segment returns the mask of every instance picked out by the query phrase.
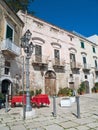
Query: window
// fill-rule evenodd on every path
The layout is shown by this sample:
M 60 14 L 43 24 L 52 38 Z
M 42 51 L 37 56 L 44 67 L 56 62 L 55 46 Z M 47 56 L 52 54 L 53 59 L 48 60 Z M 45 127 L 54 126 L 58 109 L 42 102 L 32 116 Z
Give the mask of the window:
M 81 41 L 81 48 L 86 48 L 84 46 L 84 42 Z
M 10 70 L 10 62 L 6 61 L 5 61 L 5 72 L 4 72 L 7 76 L 9 74 Z
M 97 60 L 95 60 L 95 66 L 97 69 Z
M 10 39 L 12 42 L 13 38 L 13 29 L 8 25 L 7 24 L 6 31 L 6 40 L 7 38 Z
M 71 62 L 75 62 L 75 54 L 70 53 L 70 58 Z
M 72 39 L 74 38 L 70 37 L 70 41 L 74 40 Z
M 75 54 L 70 53 L 70 64 L 71 68 L 74 68 L 76 64 L 75 55 Z
M 5 67 L 5 74 L 8 75 L 9 73 L 9 68 Z
M 87 75 L 85 75 L 85 79 L 87 79 Z
M 59 50 L 54 49 L 54 54 L 55 60 L 55 64 L 59 64 L 60 63 L 60 59 Z
M 70 74 L 70 78 L 73 78 L 73 74 Z
M 55 48 L 54 53 L 55 58 L 59 59 L 59 50 L 56 50 Z
M 70 39 L 70 41 L 72 41 L 74 37 L 72 35 L 68 35 Z
M 93 53 L 96 53 L 95 48 L 93 45 L 92 50 L 93 48 Z
M 86 57 L 83 57 L 83 64 L 86 64 Z
M 35 45 L 35 60 L 39 62 L 43 61 L 42 60 L 42 47 L 39 45 Z

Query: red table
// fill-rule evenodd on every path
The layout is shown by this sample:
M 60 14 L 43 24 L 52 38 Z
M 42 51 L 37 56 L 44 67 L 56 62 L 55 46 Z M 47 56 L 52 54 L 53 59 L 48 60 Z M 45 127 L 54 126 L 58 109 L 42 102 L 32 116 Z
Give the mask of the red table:
M 48 96 L 49 95 L 44 94 L 40 94 L 36 96 L 35 95 L 32 99 L 31 97 L 31 102 L 37 105 L 38 106 L 43 105 L 44 104 L 49 105 L 50 103 Z
M 26 95 L 22 96 L 24 95 L 20 96 L 13 96 L 11 102 L 11 106 L 14 107 L 16 103 L 22 103 L 26 104 Z

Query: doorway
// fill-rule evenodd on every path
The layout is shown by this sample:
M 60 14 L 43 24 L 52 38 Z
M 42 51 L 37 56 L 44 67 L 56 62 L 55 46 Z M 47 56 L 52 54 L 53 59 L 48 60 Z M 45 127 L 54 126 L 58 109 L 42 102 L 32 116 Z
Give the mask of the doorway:
M 5 80 L 2 81 L 2 84 L 1 91 L 5 98 L 6 94 L 8 94 L 8 96 L 11 96 L 11 82 L 10 81 L 5 79 Z
M 51 71 L 47 71 L 45 75 L 45 93 L 50 96 L 56 95 L 56 76 L 55 72 Z
M 84 84 L 86 89 L 86 93 L 87 93 L 91 92 L 89 90 L 89 82 L 88 81 L 84 81 Z

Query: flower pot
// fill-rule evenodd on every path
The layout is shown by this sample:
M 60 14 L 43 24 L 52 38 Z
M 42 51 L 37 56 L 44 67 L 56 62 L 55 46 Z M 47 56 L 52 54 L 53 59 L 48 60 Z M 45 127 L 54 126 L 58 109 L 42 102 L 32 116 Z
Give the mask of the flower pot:
M 73 104 L 76 100 L 75 95 L 74 97 L 70 97 L 71 104 L 72 102 Z

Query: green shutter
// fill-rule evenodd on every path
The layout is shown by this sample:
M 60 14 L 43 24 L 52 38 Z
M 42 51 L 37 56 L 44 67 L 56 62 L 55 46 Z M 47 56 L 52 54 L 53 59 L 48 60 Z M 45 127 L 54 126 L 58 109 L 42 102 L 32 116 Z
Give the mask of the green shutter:
M 93 51 L 95 54 L 95 47 L 93 47 Z
M 97 60 L 95 60 L 95 66 L 97 69 Z
M 7 24 L 6 36 L 6 40 L 7 38 L 10 39 L 12 42 L 13 35 L 13 31 Z
M 84 48 L 84 42 L 81 42 L 81 48 Z

